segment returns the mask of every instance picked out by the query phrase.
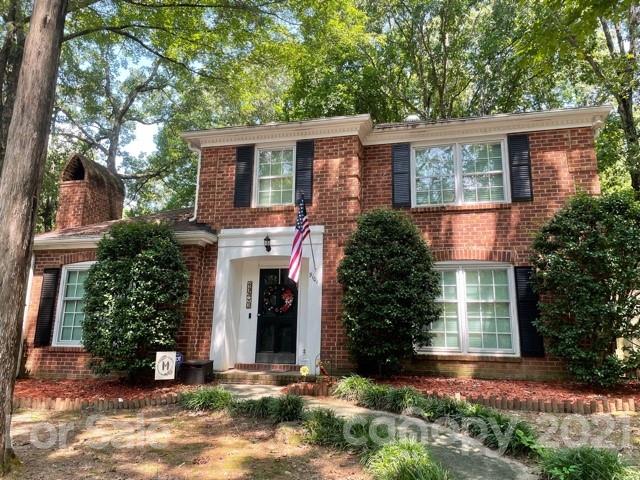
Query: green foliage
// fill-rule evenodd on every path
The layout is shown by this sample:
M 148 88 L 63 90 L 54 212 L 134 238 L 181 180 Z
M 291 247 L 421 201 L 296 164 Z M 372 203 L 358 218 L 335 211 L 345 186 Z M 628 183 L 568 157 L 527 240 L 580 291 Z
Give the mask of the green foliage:
M 320 408 L 309 411 L 305 417 L 303 424 L 305 431 L 305 441 L 312 444 L 331 447 L 338 449 L 347 449 L 349 446 L 345 439 L 344 433 L 344 420 L 336 415 L 333 410 Z
M 345 246 L 345 255 L 338 269 L 338 280 L 344 286 L 343 305 L 343 320 L 349 347 L 362 372 L 392 373 L 401 367 L 401 362 L 415 353 L 416 345 L 423 345 L 429 340 L 428 326 L 438 318 L 440 310 L 435 300 L 439 292 L 439 279 L 433 267 L 433 260 L 429 249 L 417 228 L 406 215 L 393 210 L 379 209 L 363 214 L 358 220 L 357 228 Z
M 401 440 L 384 445 L 367 459 L 366 466 L 368 471 L 372 474 L 374 479 L 379 480 L 451 480 L 451 476 L 445 469 L 433 460 L 424 445 L 411 440 Z
M 273 404 L 270 414 L 270 416 L 275 423 L 297 421 L 303 419 L 304 401 L 300 396 L 288 394 L 281 397 L 278 397 Z
M 540 462 L 543 478 L 549 480 L 623 480 L 633 473 L 626 469 L 616 453 L 609 450 L 590 447 L 581 447 L 568 449 L 549 450 L 544 453 Z
M 569 370 L 578 381 L 605 387 L 621 382 L 626 371 L 635 367 L 637 362 L 634 354 L 621 360 L 615 354 L 615 345 L 618 338 L 636 339 L 640 333 L 640 324 L 633 321 L 640 313 L 640 300 L 636 293 L 640 288 L 640 271 L 638 267 L 640 255 L 640 203 L 630 195 L 620 193 L 596 197 L 578 195 L 541 229 L 534 242 L 537 290 L 542 294 L 541 311 L 538 328 L 547 339 L 549 352 L 566 360 Z
M 183 317 L 183 307 L 188 295 L 188 273 L 179 247 L 169 227 L 165 225 L 141 222 L 123 222 L 113 226 L 109 233 L 99 242 L 97 250 L 97 262 L 91 268 L 86 282 L 85 307 L 85 319 L 83 325 L 83 346 L 92 355 L 92 368 L 99 374 L 126 372 L 131 377 L 152 373 L 156 351 L 174 350 L 176 334 Z
M 192 391 L 183 393 L 180 397 L 180 404 L 187 409 L 199 411 L 207 410 L 214 411 L 223 410 L 229 408 L 233 401 L 233 395 L 222 387 L 202 387 Z
M 235 415 L 241 415 L 264 419 L 269 419 L 276 423 L 298 421 L 303 418 L 304 406 L 304 400 L 299 396 L 290 394 L 280 397 L 264 397 L 257 399 L 237 400 L 228 406 L 231 413 Z
M 382 385 L 377 385 L 365 378 L 357 376 L 343 377 L 334 390 L 334 396 L 356 402 L 359 405 L 367 408 L 411 415 L 431 422 L 448 419 L 455 422 L 487 446 L 512 455 L 539 455 L 541 448 L 537 441 L 537 434 L 531 426 L 525 422 L 512 419 L 493 409 L 445 397 L 426 396 L 409 387 L 396 388 Z

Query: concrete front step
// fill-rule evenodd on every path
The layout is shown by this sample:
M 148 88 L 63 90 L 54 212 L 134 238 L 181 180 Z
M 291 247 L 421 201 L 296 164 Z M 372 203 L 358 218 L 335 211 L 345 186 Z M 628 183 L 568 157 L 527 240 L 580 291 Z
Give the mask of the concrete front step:
M 238 384 L 271 385 L 283 386 L 301 381 L 302 376 L 297 372 L 287 372 L 266 370 L 254 371 L 232 369 L 225 371 L 218 371 L 214 372 L 214 380 L 225 383 Z M 309 376 L 307 378 L 312 380 L 315 377 Z

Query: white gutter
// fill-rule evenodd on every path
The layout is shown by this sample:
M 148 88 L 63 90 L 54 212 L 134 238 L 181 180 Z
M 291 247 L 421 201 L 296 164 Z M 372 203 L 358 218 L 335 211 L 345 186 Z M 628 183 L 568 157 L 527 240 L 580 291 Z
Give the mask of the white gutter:
M 68 237 L 36 237 L 34 240 L 34 251 L 51 250 L 86 249 L 91 249 L 96 248 L 98 243 L 102 238 L 104 234 L 99 235 Z M 217 242 L 217 236 L 211 232 L 203 231 L 189 231 L 185 232 L 175 232 L 175 236 L 179 245 L 195 245 L 203 247 Z
M 200 179 L 201 163 L 202 153 L 200 148 L 192 147 L 189 143 L 189 150 L 197 152 L 198 156 L 197 175 L 196 190 L 195 195 L 195 199 L 193 211 L 193 217 L 189 218 L 189 222 L 195 222 L 197 218 L 197 214 L 199 193 Z

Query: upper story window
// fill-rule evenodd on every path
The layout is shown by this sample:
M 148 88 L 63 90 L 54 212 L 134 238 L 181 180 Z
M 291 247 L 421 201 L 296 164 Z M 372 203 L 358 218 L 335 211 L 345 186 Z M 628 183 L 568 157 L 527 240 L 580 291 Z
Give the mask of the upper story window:
M 294 204 L 295 161 L 295 147 L 262 148 L 257 148 L 257 170 L 255 190 L 256 206 L 262 206 Z
M 417 206 L 490 202 L 508 202 L 508 185 L 506 181 L 506 147 L 503 139 L 479 143 L 454 143 L 438 145 L 418 146 L 413 147 L 413 205 Z
M 68 265 L 63 268 L 54 333 L 54 339 L 53 344 L 60 346 L 81 346 L 83 334 L 85 282 L 87 278 L 89 269 L 93 262 L 85 262 L 77 264 Z

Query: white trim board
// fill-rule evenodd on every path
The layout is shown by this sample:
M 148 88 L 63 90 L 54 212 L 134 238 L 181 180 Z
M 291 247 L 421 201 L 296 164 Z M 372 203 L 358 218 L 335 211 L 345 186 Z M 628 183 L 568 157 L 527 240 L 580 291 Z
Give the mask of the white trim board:
M 254 324 L 257 320 L 257 307 L 259 287 L 259 268 L 273 266 L 286 267 L 289 261 L 292 241 L 295 231 L 294 227 L 276 227 L 270 228 L 224 229 L 219 234 L 214 310 L 212 319 L 212 334 L 210 355 L 216 370 L 228 370 L 238 363 L 253 363 L 252 357 L 255 353 Z M 320 355 L 320 344 L 322 309 L 323 263 L 323 226 L 312 226 L 310 235 L 317 267 L 315 274 L 318 283 L 309 278 L 309 271 L 312 265 L 310 241 L 305 241 L 303 247 L 303 262 L 299 285 L 299 300 L 297 334 L 296 361 L 299 365 L 305 361 L 313 370 L 316 357 Z M 253 300 L 250 308 L 246 308 L 246 289 L 248 280 L 253 282 Z M 271 239 L 271 252 L 266 252 L 263 240 L 267 234 Z
M 450 140 L 460 137 L 471 138 L 481 136 L 583 127 L 600 128 L 613 108 L 610 104 L 601 106 L 552 110 L 546 111 L 496 115 L 490 116 L 449 120 L 437 122 L 406 122 L 395 124 L 382 125 L 374 127 L 368 114 L 343 117 L 336 117 L 294 122 L 251 126 L 228 127 L 183 133 L 181 136 L 193 150 L 208 147 L 269 143 L 272 142 L 289 142 L 306 139 L 348 136 L 359 136 L 363 145 L 373 145 L 405 142 Z
M 34 237 L 33 251 L 50 250 L 88 249 L 94 249 L 105 234 L 98 235 L 67 237 Z M 179 245 L 197 245 L 202 247 L 213 244 L 217 241 L 217 236 L 212 233 L 204 231 L 191 231 L 187 232 L 175 232 L 175 236 Z

